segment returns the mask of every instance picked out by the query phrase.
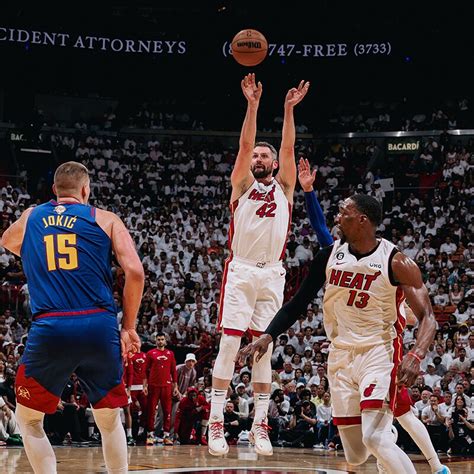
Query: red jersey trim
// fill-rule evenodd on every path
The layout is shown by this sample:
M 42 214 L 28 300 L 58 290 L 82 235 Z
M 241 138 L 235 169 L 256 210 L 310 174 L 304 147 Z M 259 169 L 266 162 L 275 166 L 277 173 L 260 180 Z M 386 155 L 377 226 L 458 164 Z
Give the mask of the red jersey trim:
M 394 351 L 393 358 L 394 365 L 391 374 L 391 381 L 389 391 L 390 409 L 395 412 L 397 392 L 397 375 L 399 364 L 401 363 L 403 356 L 403 342 L 402 333 L 406 325 L 406 321 L 400 311 L 400 308 L 405 298 L 404 292 L 401 287 L 397 287 L 396 296 L 395 294 L 396 300 L 397 320 L 395 323 L 395 327 L 397 335 L 393 342 Z
M 382 408 L 384 404 L 384 400 L 364 400 L 360 402 L 360 407 L 361 411 L 365 409 L 378 409 Z
M 222 282 L 220 291 L 219 308 L 218 316 L 217 331 L 220 331 L 222 328 L 222 324 L 223 310 L 225 294 L 225 289 L 227 281 L 228 276 L 228 272 L 229 266 L 232 261 L 233 257 L 232 253 L 226 260 L 224 265 L 224 269 Z
M 34 316 L 34 319 L 40 319 L 46 317 L 68 316 L 81 315 L 95 314 L 96 313 L 105 312 L 106 310 L 102 308 L 96 308 L 87 310 L 67 311 L 63 311 L 43 313 Z
M 361 424 L 361 416 L 354 416 L 350 417 L 333 417 L 333 421 L 334 425 L 338 426 L 353 425 Z
M 288 223 L 287 232 L 284 245 L 282 251 L 280 255 L 280 259 L 278 260 L 284 260 L 285 256 L 287 243 L 288 237 L 288 235 L 291 229 L 292 210 L 292 206 L 288 201 L 288 206 L 289 216 Z
M 225 334 L 233 336 L 243 336 L 244 333 L 245 332 L 237 329 L 227 328 L 223 328 L 224 335 Z

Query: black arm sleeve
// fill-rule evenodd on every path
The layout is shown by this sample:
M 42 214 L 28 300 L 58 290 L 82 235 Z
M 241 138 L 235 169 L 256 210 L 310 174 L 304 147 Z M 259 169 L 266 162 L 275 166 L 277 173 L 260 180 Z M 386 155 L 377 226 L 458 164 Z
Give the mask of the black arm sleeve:
M 333 247 L 332 245 L 319 251 L 311 263 L 309 272 L 294 297 L 281 308 L 276 315 L 265 331 L 265 333 L 271 335 L 274 340 L 277 336 L 290 328 L 297 320 L 300 315 L 305 313 L 308 305 L 322 287 L 326 279 L 326 266 Z

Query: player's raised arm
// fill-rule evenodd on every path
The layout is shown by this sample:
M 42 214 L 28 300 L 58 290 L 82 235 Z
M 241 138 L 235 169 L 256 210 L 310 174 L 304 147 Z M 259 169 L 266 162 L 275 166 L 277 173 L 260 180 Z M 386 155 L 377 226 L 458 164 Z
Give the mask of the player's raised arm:
M 305 194 L 305 202 L 308 215 L 311 225 L 315 231 L 321 248 L 333 244 L 333 239 L 326 224 L 326 220 L 315 193 L 313 187 L 316 176 L 316 170 L 311 171 L 308 159 L 300 158 L 298 166 L 298 179 Z
M 244 95 L 247 100 L 247 109 L 245 118 L 242 126 L 239 144 L 239 150 L 231 176 L 231 182 L 236 199 L 241 196 L 249 187 L 254 179 L 250 169 L 253 151 L 255 143 L 257 127 L 257 113 L 262 92 L 262 86 L 261 82 L 255 83 L 255 74 L 251 73 L 244 77 L 241 83 L 242 90 Z
M 22 245 L 28 217 L 34 208 L 27 208 L 22 214 L 19 219 L 7 228 L 3 234 L 0 241 L 0 245 L 16 255 L 20 255 Z
M 309 87 L 309 82 L 301 81 L 298 87 L 290 89 L 285 97 L 284 108 L 284 117 L 282 133 L 282 140 L 280 148 L 279 161 L 279 170 L 277 178 L 284 189 L 287 196 L 293 193 L 296 182 L 296 176 L 297 174 L 294 149 L 296 134 L 293 109 L 304 97 L 308 91 Z
M 401 253 L 397 253 L 393 258 L 392 263 L 392 268 L 394 277 L 401 286 L 412 311 L 419 321 L 418 335 L 415 345 L 412 349 L 405 357 L 399 369 L 398 379 L 398 383 L 410 386 L 413 384 L 420 371 L 420 362 L 425 356 L 434 337 L 436 329 L 436 323 L 428 292 L 423 282 L 420 270 L 414 261 Z

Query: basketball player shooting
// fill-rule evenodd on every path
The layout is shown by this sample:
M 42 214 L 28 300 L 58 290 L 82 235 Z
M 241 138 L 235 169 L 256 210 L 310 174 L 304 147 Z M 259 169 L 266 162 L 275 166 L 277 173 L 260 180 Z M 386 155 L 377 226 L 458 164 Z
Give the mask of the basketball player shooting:
M 257 114 L 262 92 L 262 83 L 255 83 L 255 74 L 248 74 L 241 82 L 242 91 L 247 101 L 247 109 L 241 132 L 238 155 L 231 177 L 231 208 L 232 218 L 229 235 L 231 254 L 226 262 L 221 293 L 219 327 L 222 332 L 218 356 L 214 367 L 208 444 L 209 452 L 214 455 L 225 455 L 229 449 L 224 435 L 223 412 L 228 387 L 233 375 L 235 359 L 239 349 L 242 335 L 248 330 L 255 336 L 261 335 L 282 304 L 285 279 L 285 271 L 282 264 L 291 217 L 291 209 L 296 181 L 296 166 L 294 153 L 295 133 L 293 109 L 305 97 L 310 83 L 301 81 L 298 87 L 289 90 L 284 101 L 284 119 L 279 157 L 274 147 L 266 142 L 255 142 L 257 126 Z M 271 363 L 269 354 L 261 358 L 253 364 L 252 379 L 254 391 L 255 415 L 250 435 L 257 453 L 269 456 L 274 452 L 268 435 L 267 415 L 271 385 Z M 278 174 L 273 179 L 273 173 L 277 168 Z
M 401 385 L 412 385 L 420 371 L 420 362 L 424 357 L 434 336 L 436 324 L 428 294 L 417 265 L 386 240 L 376 238 L 375 231 L 382 218 L 381 206 L 375 198 L 358 193 L 342 202 L 337 218 L 341 239 L 318 252 L 311 264 L 309 273 L 296 294 L 277 314 L 261 337 L 239 352 L 239 361 L 256 354 L 256 362 L 270 353 L 273 340 L 292 325 L 325 283 L 326 287 L 323 302 L 325 328 L 331 343 L 328 364 L 328 373 L 333 402 L 334 423 L 338 426 L 347 461 L 354 465 L 362 465 L 372 453 L 386 472 L 395 474 L 401 472 L 412 474 L 416 472 L 409 458 L 396 444 L 391 429 L 396 398 L 397 382 Z M 405 325 L 403 306 L 405 296 L 420 324 L 417 341 L 412 351 L 407 354 L 400 365 L 402 354 L 401 333 Z

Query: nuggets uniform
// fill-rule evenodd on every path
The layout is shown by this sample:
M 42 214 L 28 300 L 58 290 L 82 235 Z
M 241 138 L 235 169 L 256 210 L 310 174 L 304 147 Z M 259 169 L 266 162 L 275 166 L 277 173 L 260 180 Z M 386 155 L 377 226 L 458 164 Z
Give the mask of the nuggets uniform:
M 385 239 L 380 239 L 378 245 L 370 254 L 358 256 L 352 254 L 347 243 L 335 242 L 326 266 L 326 288 L 323 302 L 324 316 L 324 323 L 331 346 L 328 362 L 328 374 L 331 387 L 334 421 L 339 425 L 360 423 L 361 410 L 365 408 L 380 408 L 387 403 L 394 409 L 396 394 L 396 372 L 403 354 L 401 334 L 406 324 L 403 302 L 404 298 L 403 291 L 396 285 L 391 270 L 391 261 L 397 251 L 396 247 Z
M 273 179 L 268 186 L 255 180 L 247 191 L 237 200 L 230 205 L 232 215 L 229 233 L 229 246 L 232 252 L 225 265 L 221 293 L 219 319 L 218 327 L 227 334 L 241 336 L 249 329 L 254 335 L 261 335 L 282 304 L 285 279 L 285 271 L 281 262 L 285 255 L 286 244 L 291 218 L 291 206 L 277 180 Z
M 122 381 L 120 339 L 112 288 L 111 257 L 111 240 L 97 223 L 95 217 L 95 208 L 77 203 L 60 203 L 51 201 L 33 209 L 27 221 L 21 254 L 30 294 L 33 319 L 16 381 L 17 400 L 23 405 L 47 413 L 54 413 L 62 391 L 72 372 L 76 373 L 93 408 L 113 408 L 127 405 L 127 398 Z

